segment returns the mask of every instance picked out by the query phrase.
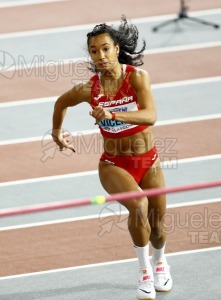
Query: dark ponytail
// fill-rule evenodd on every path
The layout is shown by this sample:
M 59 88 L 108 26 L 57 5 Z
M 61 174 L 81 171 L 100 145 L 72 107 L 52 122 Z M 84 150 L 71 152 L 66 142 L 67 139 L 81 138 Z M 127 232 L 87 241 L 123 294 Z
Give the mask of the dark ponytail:
M 117 30 L 110 26 L 105 23 L 101 24 L 95 26 L 93 30 L 87 34 L 87 44 L 89 47 L 89 42 L 91 37 L 106 33 L 111 37 L 115 45 L 119 44 L 120 50 L 118 59 L 121 64 L 127 64 L 135 66 L 139 66 L 143 64 L 143 57 L 142 53 L 146 47 L 146 43 L 143 39 L 143 45 L 140 51 L 136 51 L 139 35 L 138 29 L 135 25 L 129 24 L 125 16 L 122 16 L 120 25 Z M 91 63 L 90 71 L 97 72 L 96 67 Z

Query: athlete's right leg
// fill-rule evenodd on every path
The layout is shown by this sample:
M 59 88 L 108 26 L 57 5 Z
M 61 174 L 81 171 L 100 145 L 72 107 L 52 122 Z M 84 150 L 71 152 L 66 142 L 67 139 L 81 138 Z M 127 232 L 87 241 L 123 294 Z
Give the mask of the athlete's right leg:
M 141 197 L 123 201 L 120 203 L 125 206 L 129 210 L 128 224 L 128 228 L 133 241 L 136 246 L 143 247 L 149 242 L 150 234 L 150 227 L 148 219 L 148 201 L 146 197 Z M 104 188 L 109 194 L 125 192 L 137 191 L 141 190 L 140 188 L 134 179 L 128 172 L 121 168 L 111 164 L 104 162 L 100 162 L 99 167 L 99 174 L 101 183 Z
M 140 279 L 138 283 L 137 294 L 137 299 L 155 299 L 156 293 L 154 288 L 153 279 L 153 274 L 152 269 L 149 258 L 149 247 L 150 231 L 150 227 L 148 219 L 148 199 L 145 197 L 140 197 L 120 202 L 129 210 L 128 224 L 128 228 L 134 244 L 136 254 L 137 254 L 140 267 Z M 105 190 L 110 194 L 125 192 L 137 191 L 141 190 L 141 189 L 136 182 L 132 176 L 125 170 L 112 164 L 104 162 L 99 162 L 99 174 L 101 183 Z

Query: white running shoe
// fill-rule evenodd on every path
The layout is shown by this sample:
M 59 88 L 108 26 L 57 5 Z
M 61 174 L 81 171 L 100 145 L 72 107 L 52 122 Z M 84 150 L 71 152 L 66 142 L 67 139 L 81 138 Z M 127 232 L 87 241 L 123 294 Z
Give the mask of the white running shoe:
M 170 272 L 170 266 L 166 263 L 159 261 L 154 265 L 152 259 L 150 259 L 153 270 L 154 278 L 154 286 L 156 291 L 159 292 L 167 292 L 171 290 L 173 282 L 172 279 Z
M 142 272 L 141 270 L 140 275 L 141 273 L 140 278 L 138 282 L 137 291 L 137 299 L 140 300 L 154 300 L 156 297 L 156 292 L 154 286 L 153 278 L 151 278 L 151 276 Z

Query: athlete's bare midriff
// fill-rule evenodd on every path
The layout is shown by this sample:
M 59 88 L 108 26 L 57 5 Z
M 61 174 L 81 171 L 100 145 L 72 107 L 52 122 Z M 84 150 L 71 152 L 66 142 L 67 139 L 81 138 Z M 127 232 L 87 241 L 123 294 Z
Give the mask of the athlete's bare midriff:
M 127 137 L 117 138 L 110 138 L 104 137 L 104 151 L 112 155 L 138 155 L 147 152 L 153 148 L 154 144 L 152 131 L 151 127 L 148 127 L 148 128 L 140 132 L 139 132 Z

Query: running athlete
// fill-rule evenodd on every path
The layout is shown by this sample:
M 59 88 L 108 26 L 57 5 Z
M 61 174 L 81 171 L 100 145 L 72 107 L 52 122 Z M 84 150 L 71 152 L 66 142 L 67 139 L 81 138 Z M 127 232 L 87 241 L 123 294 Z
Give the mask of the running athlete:
M 88 102 L 92 108 L 90 114 L 98 125 L 103 138 L 104 151 L 99 161 L 99 175 L 102 186 L 110 194 L 124 192 L 139 191 L 143 189 L 164 188 L 164 178 L 159 157 L 155 148 L 152 127 L 156 121 L 156 108 L 150 84 L 149 74 L 138 66 L 143 64 L 142 53 L 146 45 L 144 40 L 141 51 L 135 52 L 138 40 L 138 29 L 133 25 L 128 23 L 125 17 L 122 17 L 120 27 L 116 29 L 104 23 L 96 26 L 87 36 L 88 51 L 92 60 L 90 69 L 96 74 L 86 83 L 79 84 L 59 97 L 55 104 L 54 111 L 52 137 L 62 151 L 68 148 L 74 150 L 61 130 L 67 107 L 78 105 L 83 102 Z M 169 267 L 164 252 L 165 248 L 166 234 L 164 229 L 163 218 L 166 208 L 166 198 L 164 194 L 152 197 L 140 197 L 121 202 L 129 210 L 128 227 L 138 259 L 140 271 L 140 277 L 137 288 L 137 299 L 155 299 L 157 291 L 166 292 L 172 288 L 172 280 Z M 153 253 L 152 258 L 149 260 L 149 243 L 152 243 Z

